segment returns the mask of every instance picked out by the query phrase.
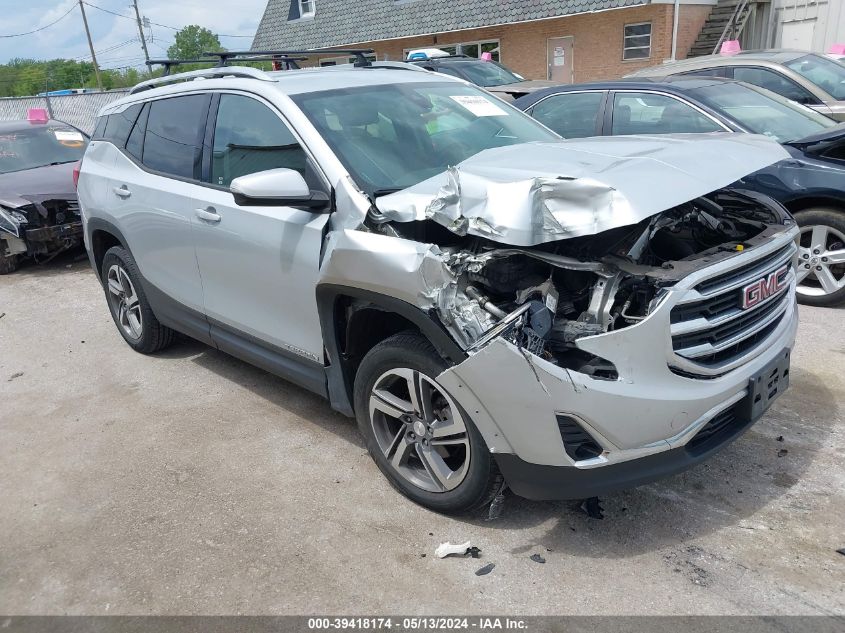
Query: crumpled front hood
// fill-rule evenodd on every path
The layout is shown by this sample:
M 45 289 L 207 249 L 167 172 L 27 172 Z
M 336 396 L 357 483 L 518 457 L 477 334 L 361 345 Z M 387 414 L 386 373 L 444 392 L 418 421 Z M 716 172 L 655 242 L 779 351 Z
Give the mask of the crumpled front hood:
M 472 157 L 445 172 L 399 192 L 379 198 L 376 203 L 379 212 L 371 218 L 376 222 L 434 220 L 460 236 L 469 234 L 512 245 L 527 246 L 584 235 L 589 235 L 631 224 L 724 187 L 789 155 L 780 145 L 763 136 L 729 133 L 706 135 L 621 136 L 514 145 L 487 150 Z
M 74 188 L 72 174 L 75 163 L 71 162 L 2 174 L 0 174 L 0 204 L 14 208 L 34 202 L 39 203 L 49 199 L 73 200 L 77 197 Z

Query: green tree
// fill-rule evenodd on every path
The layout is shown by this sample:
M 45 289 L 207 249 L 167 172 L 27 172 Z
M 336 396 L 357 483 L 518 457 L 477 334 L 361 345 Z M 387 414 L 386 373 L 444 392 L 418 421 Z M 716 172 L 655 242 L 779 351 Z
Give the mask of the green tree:
M 96 79 L 92 63 L 63 59 L 43 60 L 13 59 L 5 64 L 0 64 L 0 97 L 33 95 L 49 90 L 56 90 L 85 87 L 96 88 Z M 136 68 L 101 70 L 104 90 L 129 87 L 136 84 L 144 78 Z M 160 69 L 153 74 L 161 74 Z
M 226 50 L 221 47 L 220 41 L 217 36 L 209 30 L 203 27 L 196 25 L 188 25 L 176 33 L 174 40 L 174 44 L 169 47 L 167 52 L 170 59 L 194 59 L 202 57 L 202 53 L 208 51 L 217 51 Z

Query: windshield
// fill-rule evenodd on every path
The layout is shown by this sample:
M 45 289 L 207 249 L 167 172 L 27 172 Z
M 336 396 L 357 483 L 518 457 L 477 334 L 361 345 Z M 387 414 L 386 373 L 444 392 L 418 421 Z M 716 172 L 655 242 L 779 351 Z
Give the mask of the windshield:
M 798 73 L 829 94 L 836 100 L 845 100 L 845 64 L 817 55 L 809 54 L 784 64 L 785 66 Z
M 77 130 L 67 126 L 39 125 L 0 134 L 0 173 L 15 172 L 59 163 L 74 162 L 82 158 L 88 140 Z
M 451 83 L 409 83 L 361 87 L 292 95 L 293 99 L 317 129 L 362 189 L 375 196 L 403 189 L 436 175 L 486 149 L 527 142 L 560 140 L 557 136 L 523 113 L 470 85 Z
M 751 132 L 766 135 L 782 143 L 797 140 L 836 125 L 834 121 L 810 109 L 764 89 L 754 88 L 738 83 L 720 83 L 690 90 L 695 95 L 715 108 L 732 117 Z

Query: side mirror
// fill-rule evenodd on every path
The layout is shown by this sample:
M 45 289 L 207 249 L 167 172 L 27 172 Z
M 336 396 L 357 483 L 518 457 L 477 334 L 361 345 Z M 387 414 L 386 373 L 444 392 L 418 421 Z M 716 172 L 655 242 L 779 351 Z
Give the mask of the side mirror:
M 278 168 L 254 173 L 235 178 L 230 185 L 230 189 L 234 197 L 235 203 L 241 206 L 286 206 L 311 210 L 325 210 L 329 205 L 329 197 L 321 191 L 311 191 L 302 175 L 297 171 L 286 168 Z

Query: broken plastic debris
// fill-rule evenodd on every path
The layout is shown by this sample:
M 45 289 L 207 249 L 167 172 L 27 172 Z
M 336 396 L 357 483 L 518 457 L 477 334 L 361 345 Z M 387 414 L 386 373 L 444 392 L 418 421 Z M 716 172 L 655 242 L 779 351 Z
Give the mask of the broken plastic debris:
M 474 575 L 481 576 L 486 575 L 490 573 L 494 569 L 495 565 L 494 563 L 489 563 L 476 571 Z
M 839 554 L 845 555 L 845 547 L 841 548 L 836 550 Z
M 546 559 L 539 554 L 534 554 L 530 556 L 531 560 L 538 563 L 543 564 L 546 562 Z
M 603 510 L 600 504 L 598 497 L 592 497 L 582 501 L 579 508 L 591 518 L 598 519 L 604 519 Z
M 489 507 L 487 521 L 491 521 L 497 519 L 501 516 L 505 499 L 504 494 L 507 484 L 503 483 L 501 487 L 491 503 Z
M 481 550 L 477 547 L 471 546 L 471 542 L 467 541 L 466 543 L 460 544 L 451 544 L 450 542 L 442 543 L 436 548 L 435 553 L 436 556 L 441 559 L 449 556 L 462 556 L 460 557 L 470 556 L 473 558 L 479 558 Z

